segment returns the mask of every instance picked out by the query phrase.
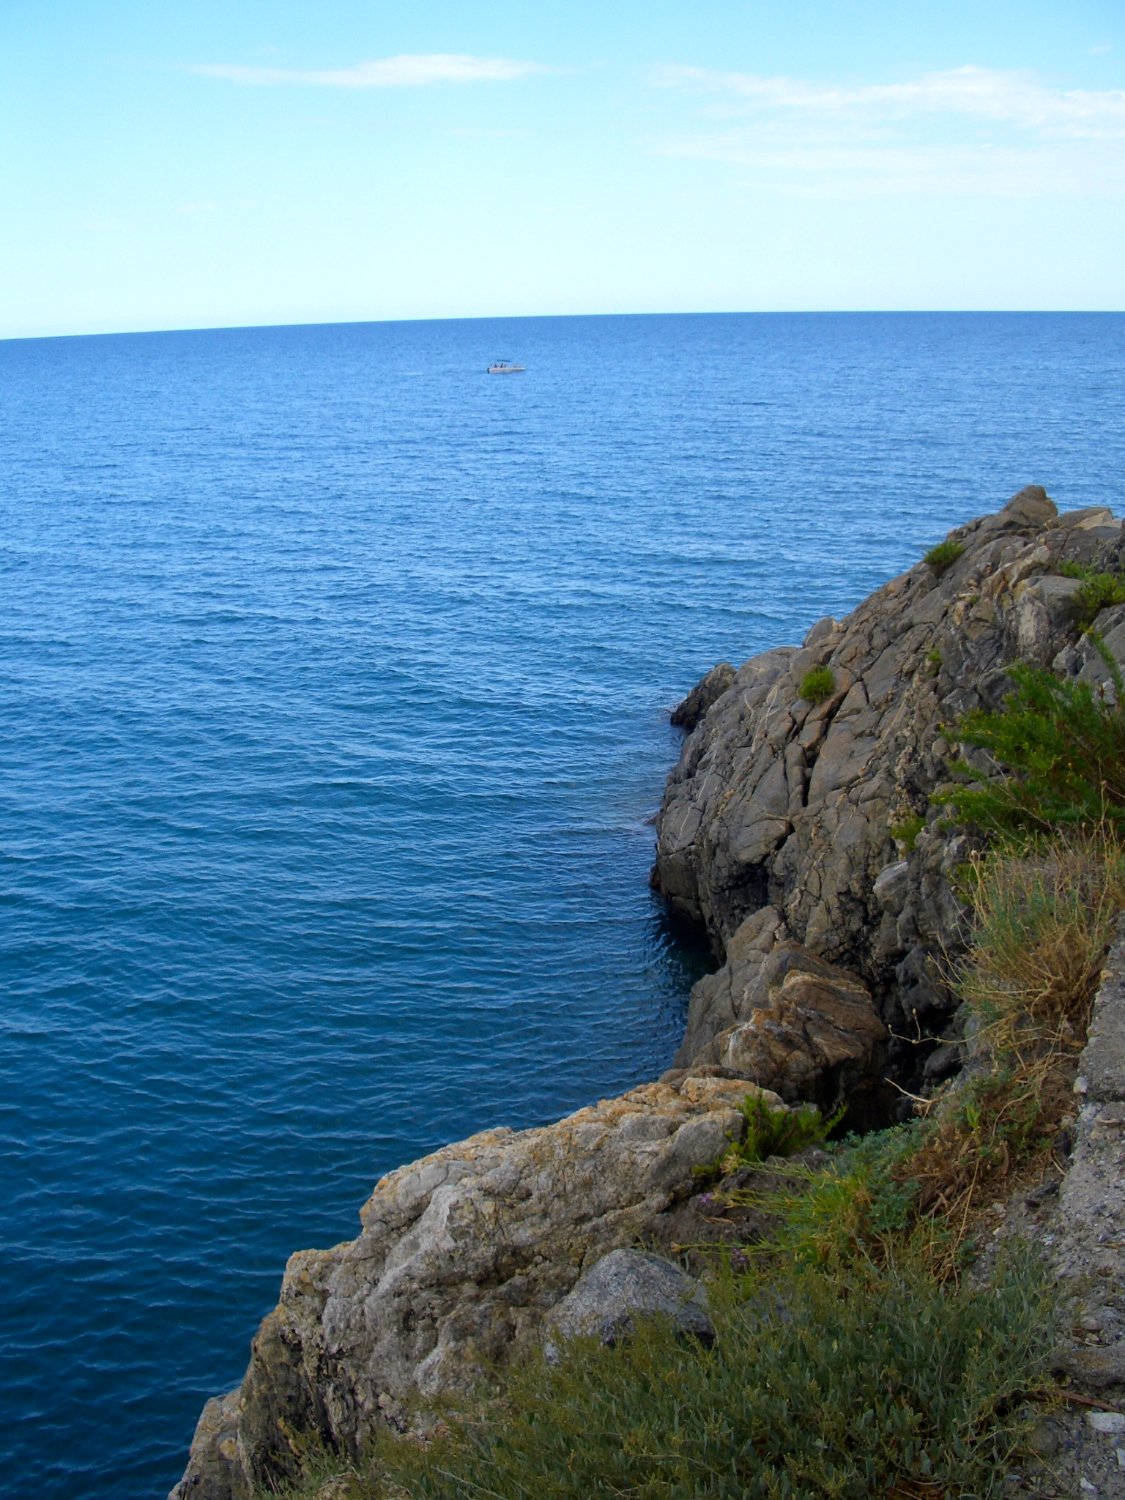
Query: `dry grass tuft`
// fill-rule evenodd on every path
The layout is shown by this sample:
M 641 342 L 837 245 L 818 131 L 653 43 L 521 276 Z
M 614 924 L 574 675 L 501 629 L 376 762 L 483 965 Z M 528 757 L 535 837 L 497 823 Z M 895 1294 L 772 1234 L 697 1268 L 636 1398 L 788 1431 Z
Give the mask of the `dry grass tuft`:
M 961 993 L 985 1027 L 985 1040 L 993 1054 L 1021 1054 L 1031 1042 L 1073 1050 L 1082 1045 L 1101 970 L 1117 916 L 1125 906 L 1125 847 L 1104 831 L 1036 841 L 1020 852 L 993 851 L 971 862 L 964 882 L 979 925 L 961 982 Z
M 1059 1125 L 1073 1107 L 1072 1088 L 1096 990 L 1117 917 L 1125 906 L 1125 847 L 1104 829 L 1089 833 L 1039 840 L 1018 849 L 993 849 L 969 864 L 963 885 L 977 917 L 977 933 L 959 984 L 972 1017 L 973 1065 L 978 1073 L 947 1099 L 915 1149 L 896 1169 L 897 1179 L 915 1186 L 915 1215 L 941 1224 L 943 1233 L 935 1241 L 935 1271 L 955 1277 L 965 1243 L 975 1234 L 1002 1188 L 1010 1189 L 1012 1178 L 1040 1174 L 1049 1166 Z

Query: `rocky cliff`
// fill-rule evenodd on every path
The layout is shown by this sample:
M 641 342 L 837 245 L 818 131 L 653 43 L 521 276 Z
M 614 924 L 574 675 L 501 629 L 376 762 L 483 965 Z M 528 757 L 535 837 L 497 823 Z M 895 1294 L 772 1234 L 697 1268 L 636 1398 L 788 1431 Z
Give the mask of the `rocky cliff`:
M 688 1029 L 673 1073 L 538 1131 L 488 1131 L 387 1175 L 362 1211 L 360 1237 L 326 1252 L 300 1252 L 288 1263 L 278 1307 L 263 1321 L 241 1389 L 206 1405 L 175 1500 L 239 1500 L 292 1470 L 294 1439 L 310 1430 L 351 1455 L 380 1424 L 404 1425 L 412 1395 L 463 1389 L 488 1362 L 541 1338 L 583 1272 L 623 1245 L 683 1238 L 681 1217 L 698 1184 L 695 1168 L 711 1163 L 746 1124 L 737 1106 L 751 1087 L 773 1090 L 772 1100 L 846 1106 L 859 1125 L 887 1119 L 900 1092 L 946 1073 L 958 1057 L 941 1039 L 956 1017 L 947 978 L 965 918 L 950 877 L 965 855 L 964 837 L 938 829 L 929 797 L 946 781 L 955 749 L 944 728 L 972 706 L 999 704 L 1013 660 L 1055 665 L 1063 673 L 1105 674 L 1074 620 L 1080 581 L 1058 572 L 1066 561 L 1116 570 L 1125 558 L 1123 527 L 1104 509 L 1059 516 L 1042 489 L 1026 489 L 997 514 L 956 530 L 943 554 L 887 584 L 844 621 L 822 620 L 799 647 L 770 651 L 739 668 L 715 668 L 680 708 L 688 736 L 660 812 L 654 886 L 679 910 L 707 926 L 721 967 L 693 990 Z M 1120 659 L 1125 657 L 1125 606 L 1096 622 Z
M 880 589 L 842 622 L 827 618 L 813 626 L 801 647 L 771 650 L 700 684 L 688 721 L 712 698 L 685 744 L 661 806 L 654 885 L 680 911 L 705 924 L 722 964 L 696 987 L 678 1064 L 718 1063 L 770 1084 L 787 1098 L 812 1097 L 824 1105 L 850 1098 L 857 1123 L 878 1122 L 894 1105 L 883 1078 L 913 1089 L 950 1063 L 936 1040 L 955 1009 L 947 978 L 963 937 L 962 910 L 950 877 L 969 852 L 966 837 L 949 835 L 930 799 L 947 782 L 956 748 L 946 729 L 969 709 L 998 707 L 1010 685 L 1006 668 L 1024 662 L 1105 677 L 1105 667 L 1082 635 L 1074 607 L 1083 583 L 1058 571 L 1066 563 L 1115 572 L 1125 554 L 1122 524 L 1102 508 L 1060 515 L 1041 488 L 1022 490 L 1001 512 L 955 530 L 936 564 L 922 562 Z M 1125 655 L 1125 609 L 1106 610 L 1096 624 L 1118 656 Z M 823 699 L 811 702 L 801 688 L 815 671 Z

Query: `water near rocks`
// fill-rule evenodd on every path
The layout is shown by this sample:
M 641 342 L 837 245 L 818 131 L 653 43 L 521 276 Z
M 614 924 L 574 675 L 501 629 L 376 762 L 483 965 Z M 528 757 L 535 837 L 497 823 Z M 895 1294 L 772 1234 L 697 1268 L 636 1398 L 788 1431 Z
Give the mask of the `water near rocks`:
M 34 341 L 0 344 L 0 746 L 0 1159 L 0 1244 L 4 1281 L 0 1491 L 52 1499 L 157 1496 L 177 1479 L 203 1397 L 234 1385 L 290 1250 L 342 1240 L 379 1172 L 488 1123 L 535 1124 L 656 1074 L 672 1057 L 697 956 L 678 946 L 646 889 L 654 809 L 677 746 L 665 712 L 712 662 L 797 638 L 818 615 L 842 612 L 969 516 L 995 508 L 1026 482 L 1044 483 L 1060 505 L 1122 504 L 1125 318 L 1115 315 L 742 315 L 354 325 Z M 524 375 L 486 376 L 499 351 L 528 367 Z

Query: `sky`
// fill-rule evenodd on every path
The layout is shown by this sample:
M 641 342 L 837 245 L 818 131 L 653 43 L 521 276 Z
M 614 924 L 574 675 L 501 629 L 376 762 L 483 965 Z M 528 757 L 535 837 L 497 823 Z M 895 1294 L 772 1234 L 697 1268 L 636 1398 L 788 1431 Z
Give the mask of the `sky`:
M 918 309 L 1125 309 L 1125 0 L 539 0 L 0 0 L 0 337 L 264 324 L 621 312 Z

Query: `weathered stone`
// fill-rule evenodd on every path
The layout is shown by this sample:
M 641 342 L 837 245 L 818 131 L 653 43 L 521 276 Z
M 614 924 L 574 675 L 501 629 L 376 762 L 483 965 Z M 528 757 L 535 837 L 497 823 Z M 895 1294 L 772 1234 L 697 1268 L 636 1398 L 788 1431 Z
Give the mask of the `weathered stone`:
M 685 1035 L 675 1060 L 674 1067 L 687 1067 L 692 1063 L 714 1061 L 714 1041 L 720 1033 L 748 1018 L 758 1000 L 764 999 L 770 979 L 763 968 L 786 936 L 783 918 L 773 907 L 764 907 L 743 923 L 728 945 L 728 961 L 717 973 L 703 977 L 692 989 Z
M 660 817 L 653 883 L 679 910 L 705 924 L 719 957 L 726 962 L 745 920 L 766 907 L 775 942 L 793 941 L 861 979 L 890 1030 L 909 1036 L 921 1025 L 943 1027 L 956 1003 L 946 979 L 964 936 L 964 909 L 958 897 L 948 838 L 921 836 L 903 860 L 890 828 L 928 809 L 930 796 L 949 776 L 947 761 L 957 745 L 945 728 L 973 708 L 998 708 L 1013 685 L 1007 671 L 1012 662 L 1060 663 L 1105 687 L 1109 674 L 1090 644 L 1081 645 L 1071 602 L 1081 583 L 1058 573 L 1061 562 L 1080 560 L 1099 569 L 1116 567 L 1125 549 L 1122 526 L 1100 508 L 1073 520 L 1059 516 L 1046 494 L 1034 485 L 1018 493 L 1000 513 L 959 528 L 950 535 L 964 549 L 955 566 L 940 576 L 922 562 L 878 591 L 842 621 L 817 622 L 799 651 L 774 650 L 745 664 L 697 727 L 667 785 Z M 798 698 L 800 672 L 814 662 L 833 671 L 839 691 L 817 709 Z M 719 973 L 697 991 L 716 1015 L 737 1008 L 731 996 L 751 981 Z M 920 1081 L 925 1052 L 895 1040 L 889 1054 L 902 1082 Z M 693 1046 L 715 1061 L 694 1000 L 680 1063 L 690 1062 Z M 1125 613 L 1104 611 L 1115 652 L 1125 657 Z M 759 966 L 769 952 L 758 943 L 755 961 Z
M 718 1061 L 762 1086 L 773 1089 L 787 1102 L 811 1101 L 827 1111 L 879 1085 L 887 1031 L 876 1014 L 868 990 L 855 978 L 838 969 L 829 976 L 813 970 L 806 960 L 812 956 L 801 954 L 800 959 L 768 993 L 747 1021 L 720 1034 L 713 1047 Z
M 242 1500 L 251 1484 L 267 1485 L 292 1468 L 286 1432 L 317 1432 L 344 1452 L 355 1453 L 381 1424 L 401 1422 L 411 1396 L 465 1388 L 488 1364 L 538 1340 L 546 1314 L 575 1284 L 583 1270 L 614 1249 L 633 1244 L 696 1183 L 696 1168 L 711 1164 L 746 1127 L 738 1106 L 752 1087 L 744 1079 L 684 1075 L 675 1083 L 648 1084 L 538 1130 L 488 1130 L 383 1177 L 361 1214 L 360 1238 L 325 1252 L 299 1252 L 289 1261 L 278 1306 L 262 1323 L 240 1393 L 207 1405 L 176 1500 Z M 784 1107 L 775 1094 L 764 1095 L 774 1107 Z
M 715 1339 L 704 1286 L 675 1263 L 652 1253 L 623 1248 L 610 1253 L 584 1272 L 572 1290 L 547 1315 L 545 1347 L 549 1358 L 558 1356 L 560 1341 L 580 1336 L 593 1336 L 610 1346 L 633 1334 L 638 1317 L 657 1317 L 668 1320 L 679 1333 L 709 1345 Z
M 735 674 L 733 666 L 725 662 L 714 666 L 671 713 L 671 723 L 690 732 L 716 700 L 732 686 Z

